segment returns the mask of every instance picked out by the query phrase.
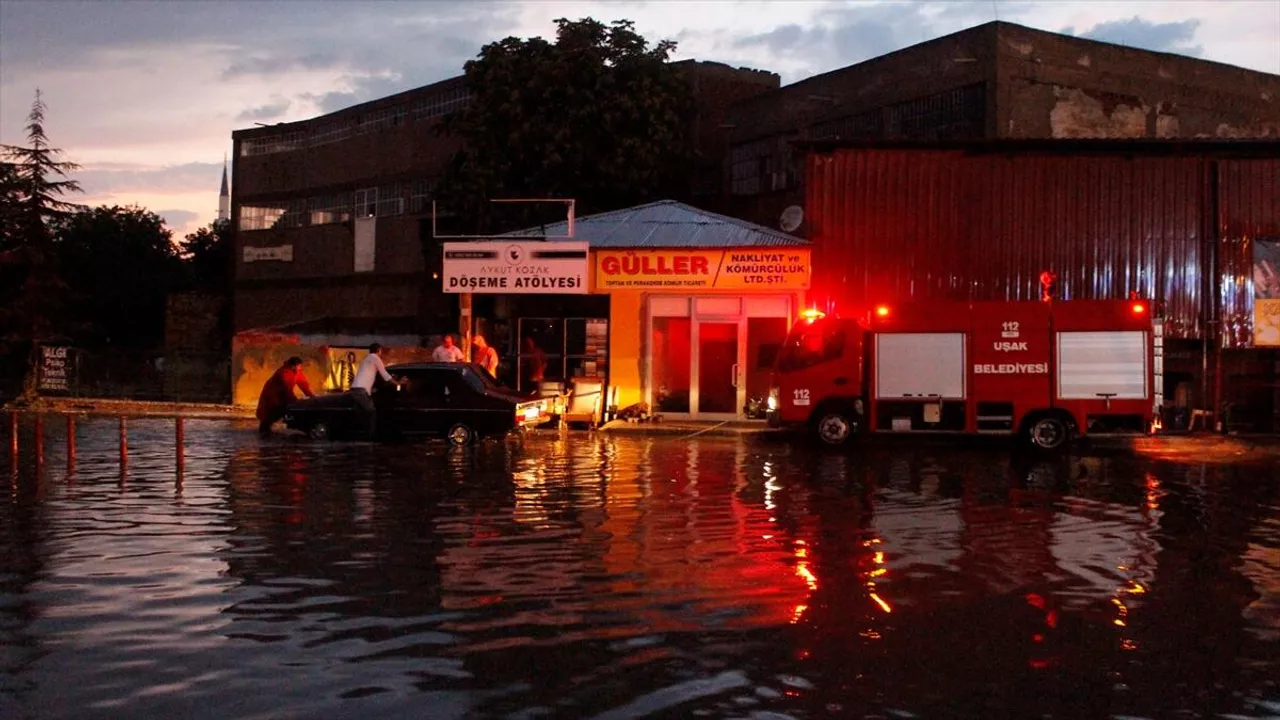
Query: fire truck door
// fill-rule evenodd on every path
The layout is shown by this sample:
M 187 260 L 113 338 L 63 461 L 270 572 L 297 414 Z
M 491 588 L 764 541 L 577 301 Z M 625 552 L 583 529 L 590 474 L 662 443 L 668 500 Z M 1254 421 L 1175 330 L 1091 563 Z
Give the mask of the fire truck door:
M 989 432 L 1017 432 L 1017 421 L 1029 411 L 1051 407 L 1052 399 L 1050 304 L 1046 303 L 979 302 L 973 304 L 972 315 L 971 352 L 969 366 L 972 390 L 970 412 L 973 430 Z

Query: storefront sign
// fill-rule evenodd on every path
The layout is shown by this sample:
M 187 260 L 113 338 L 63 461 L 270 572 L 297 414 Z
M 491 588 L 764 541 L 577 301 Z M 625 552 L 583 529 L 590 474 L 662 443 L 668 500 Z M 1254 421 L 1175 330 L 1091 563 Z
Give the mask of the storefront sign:
M 292 262 L 293 258 L 293 246 L 291 245 L 272 246 L 266 247 L 244 247 L 243 252 L 243 262 L 248 263 L 259 261 L 275 261 Z
M 587 294 L 588 243 L 580 241 L 548 242 L 539 241 L 523 242 L 484 241 L 444 243 L 442 282 L 444 293 L 518 294 Z
M 597 251 L 595 289 L 658 289 L 803 290 L 809 288 L 811 269 L 809 248 L 782 248 L 778 249 L 739 249 L 632 251 Z
M 1253 343 L 1255 347 L 1280 347 L 1280 239 L 1257 239 L 1253 244 L 1254 318 L 1254 334 Z
M 72 348 L 64 346 L 42 345 L 40 349 L 38 373 L 38 392 L 69 392 L 71 388 L 71 381 L 73 370 Z

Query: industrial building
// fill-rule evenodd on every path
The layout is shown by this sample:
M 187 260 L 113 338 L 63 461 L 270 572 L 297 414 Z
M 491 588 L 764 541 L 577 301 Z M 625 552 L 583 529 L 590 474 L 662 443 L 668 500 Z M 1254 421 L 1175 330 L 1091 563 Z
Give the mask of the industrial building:
M 803 204 L 805 172 L 795 142 L 826 140 L 853 141 L 1019 139 L 1199 139 L 1280 138 L 1280 76 L 1174 54 L 1156 52 L 1046 32 L 1004 22 L 991 22 L 797 82 L 737 103 L 729 114 L 730 150 L 726 174 L 731 196 L 729 214 L 776 228 L 783 209 Z

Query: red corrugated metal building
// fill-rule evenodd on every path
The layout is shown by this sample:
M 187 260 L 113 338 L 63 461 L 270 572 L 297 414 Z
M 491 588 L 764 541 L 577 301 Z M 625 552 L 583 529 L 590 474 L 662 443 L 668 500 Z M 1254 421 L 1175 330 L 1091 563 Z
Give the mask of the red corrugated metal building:
M 1037 299 L 1040 295 L 1040 273 L 1047 270 L 1057 274 L 1057 298 L 1121 298 L 1133 293 L 1158 301 L 1171 342 L 1166 377 L 1187 387 L 1167 386 L 1171 402 L 1178 391 L 1187 405 L 1209 409 L 1233 403 L 1240 428 L 1270 429 L 1277 411 L 1275 352 L 1252 348 L 1252 243 L 1258 239 L 1280 239 L 1280 141 L 1064 141 L 1058 140 L 910 144 L 812 144 L 807 149 L 805 235 L 814 243 L 812 300 L 833 310 L 901 299 Z

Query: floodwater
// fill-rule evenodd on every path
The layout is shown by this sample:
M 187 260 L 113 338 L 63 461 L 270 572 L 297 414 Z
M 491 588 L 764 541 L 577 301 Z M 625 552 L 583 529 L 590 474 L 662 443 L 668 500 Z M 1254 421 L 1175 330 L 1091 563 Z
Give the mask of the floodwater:
M 82 421 L 76 463 L 69 469 L 62 428 L 51 422 L 38 470 L 24 429 L 22 457 L 0 504 L 0 718 L 263 718 L 1034 717 L 1264 717 L 1280 715 L 1280 470 L 1273 461 L 1194 463 L 1113 451 L 1036 463 L 1012 459 L 1005 447 L 899 444 L 843 455 L 766 440 L 551 434 L 464 450 L 435 445 L 318 444 L 282 436 L 260 441 L 250 424 L 188 421 L 184 470 L 177 475 L 171 420 L 133 420 L 127 472 L 120 471 L 115 421 Z

